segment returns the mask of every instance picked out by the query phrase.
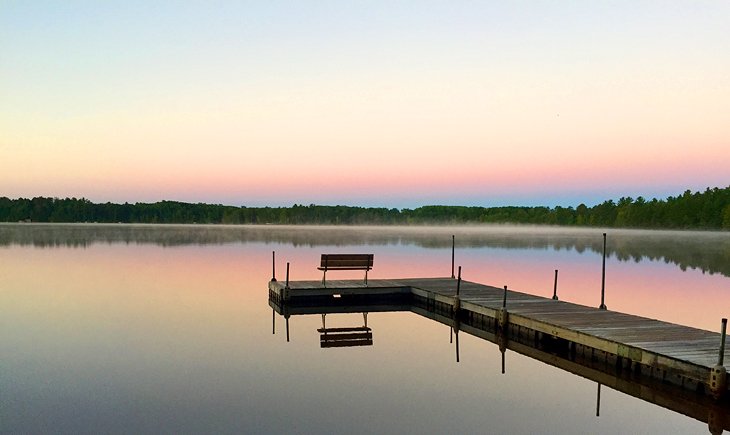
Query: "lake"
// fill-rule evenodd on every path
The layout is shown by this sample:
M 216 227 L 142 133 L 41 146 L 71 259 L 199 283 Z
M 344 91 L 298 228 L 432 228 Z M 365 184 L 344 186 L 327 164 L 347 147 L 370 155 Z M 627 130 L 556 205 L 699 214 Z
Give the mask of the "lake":
M 373 333 L 371 345 L 339 348 L 320 348 L 321 315 L 291 316 L 289 342 L 284 331 L 284 320 L 269 307 L 267 285 L 272 276 L 272 251 L 276 251 L 278 279 L 282 279 L 289 261 L 291 280 L 322 279 L 317 267 L 321 253 L 374 253 L 376 263 L 368 278 L 450 277 L 452 234 L 455 238 L 455 262 L 465 279 L 547 297 L 552 297 L 554 270 L 559 269 L 558 297 L 562 300 L 592 306 L 600 304 L 602 232 L 607 231 L 606 306 L 614 310 L 719 332 L 721 318 L 730 316 L 730 233 L 647 231 L 496 226 L 464 227 L 369 227 L 78 225 L 0 224 L 0 431 L 7 433 L 506 433 L 524 434 L 711 433 L 707 423 L 608 387 L 601 387 L 599 416 L 597 382 L 509 350 L 505 355 L 505 374 L 498 345 L 464 333 L 460 334 L 458 363 L 449 327 L 412 312 L 370 312 L 366 320 Z M 364 324 L 361 313 L 327 315 L 327 327 L 350 327 Z M 337 278 L 362 278 L 362 272 L 331 272 Z

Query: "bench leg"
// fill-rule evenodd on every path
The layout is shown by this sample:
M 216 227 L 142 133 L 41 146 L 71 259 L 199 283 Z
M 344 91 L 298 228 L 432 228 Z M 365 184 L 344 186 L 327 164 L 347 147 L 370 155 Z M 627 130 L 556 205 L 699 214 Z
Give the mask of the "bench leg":
M 367 279 L 368 271 L 366 268 L 365 273 L 365 277 L 364 282 L 367 287 L 368 282 Z
M 326 280 L 325 282 L 326 276 L 326 268 L 323 272 L 323 276 L 322 283 L 323 287 L 326 287 Z

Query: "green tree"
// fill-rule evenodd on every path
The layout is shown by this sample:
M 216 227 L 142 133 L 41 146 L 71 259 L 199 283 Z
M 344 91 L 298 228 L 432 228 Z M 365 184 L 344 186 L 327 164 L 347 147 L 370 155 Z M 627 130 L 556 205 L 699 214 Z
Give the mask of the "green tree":
M 722 222 L 722 228 L 726 229 L 730 229 L 730 204 L 729 204 L 724 207 L 722 214 L 723 219 Z

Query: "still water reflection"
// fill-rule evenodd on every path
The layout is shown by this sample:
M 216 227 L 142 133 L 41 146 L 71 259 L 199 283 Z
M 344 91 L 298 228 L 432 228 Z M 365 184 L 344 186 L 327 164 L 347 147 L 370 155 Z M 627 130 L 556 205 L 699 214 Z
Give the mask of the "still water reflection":
M 479 318 L 458 318 L 448 309 L 439 309 L 424 302 L 412 301 L 408 304 L 404 296 L 402 302 L 391 298 L 385 300 L 376 298 L 370 299 L 360 299 L 357 306 L 349 306 L 336 300 L 331 302 L 323 300 L 318 304 L 306 303 L 282 303 L 270 298 L 269 302 L 273 310 L 272 327 L 276 335 L 276 314 L 283 316 L 285 333 L 288 341 L 290 334 L 290 320 L 298 316 L 315 314 L 321 315 L 323 327 L 317 330 L 320 334 L 320 347 L 348 347 L 372 345 L 372 328 L 367 326 L 367 317 L 370 312 L 391 312 L 410 311 L 443 324 L 449 328 L 449 343 L 453 344 L 456 363 L 460 362 L 460 335 L 468 334 L 497 345 L 501 356 L 501 374 L 507 374 L 507 351 L 515 352 L 590 380 L 596 382 L 596 417 L 600 416 L 601 404 L 601 386 L 606 385 L 613 389 L 695 419 L 707 423 L 710 433 L 722 433 L 723 429 L 730 428 L 730 408 L 727 402 L 717 402 L 702 394 L 698 394 L 658 380 L 640 376 L 634 371 L 617 367 L 615 362 L 593 357 L 590 352 L 572 350 L 563 342 L 546 337 L 538 339 L 528 334 L 516 334 L 512 331 L 501 330 Z M 362 309 L 363 326 L 325 328 L 325 319 L 336 314 L 352 313 Z
M 596 382 L 513 351 L 506 354 L 507 376 L 502 376 L 500 346 L 468 334 L 460 333 L 460 363 L 456 363 L 449 327 L 412 312 L 370 312 L 365 326 L 358 314 L 329 314 L 324 326 L 320 315 L 291 317 L 290 342 L 282 333 L 273 334 L 265 284 L 271 278 L 271 251 L 277 251 L 279 271 L 288 260 L 293 279 L 320 279 L 316 266 L 321 252 L 374 252 L 373 278 L 450 275 L 451 234 L 456 234 L 456 260 L 468 279 L 547 296 L 553 293 L 553 269 L 560 269 L 559 298 L 593 306 L 599 303 L 601 230 L 561 230 L 537 228 L 341 228 L 88 225 L 0 225 L 0 432 L 127 433 L 134 432 L 361 433 L 708 433 L 708 424 L 606 386 L 602 387 L 600 417 L 596 417 Z M 610 231 L 606 304 L 613 309 L 716 331 L 730 306 L 729 272 L 730 233 L 650 233 Z M 376 331 L 370 345 L 323 349 L 320 329 L 363 327 Z

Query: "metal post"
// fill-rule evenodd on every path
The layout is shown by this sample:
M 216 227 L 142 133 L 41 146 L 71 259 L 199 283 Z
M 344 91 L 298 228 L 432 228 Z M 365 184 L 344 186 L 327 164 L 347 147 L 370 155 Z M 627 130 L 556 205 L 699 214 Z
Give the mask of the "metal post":
M 507 294 L 507 285 L 505 285 L 504 288 L 503 299 L 502 308 L 506 308 Z
M 285 288 L 289 289 L 289 276 L 290 264 L 291 263 L 287 262 L 286 269 L 286 283 Z
M 721 327 L 721 340 L 719 356 L 718 363 L 719 367 L 724 365 L 725 344 L 726 340 L 727 318 L 723 318 L 721 322 L 722 322 Z
M 451 272 L 451 277 L 452 279 L 456 277 L 454 275 L 454 271 L 455 249 L 455 235 L 452 235 L 452 253 Z
M 286 322 L 286 337 L 288 343 L 290 341 L 289 326 L 289 315 L 287 315 L 285 316 Z
M 603 233 L 603 252 L 602 271 L 602 275 L 601 298 L 601 303 L 598 309 L 605 310 L 607 309 L 605 303 L 605 274 L 606 252 L 606 233 Z
M 457 283 L 456 296 L 458 297 L 460 293 L 461 275 L 461 266 L 459 266 L 458 271 L 458 278 Z
M 558 271 L 556 268 L 555 272 L 554 283 L 554 293 L 552 299 L 554 300 L 558 300 L 557 291 L 558 275 Z
M 596 410 L 596 417 L 600 417 L 600 405 L 601 389 L 601 385 L 602 384 L 598 383 L 597 391 Z
M 501 354 L 501 373 L 504 374 L 506 373 L 506 369 L 505 356 L 506 351 L 502 351 Z
M 277 281 L 275 275 L 275 251 L 272 251 L 272 277 L 271 281 Z
M 276 314 L 274 309 L 272 307 L 272 334 L 275 335 L 275 316 Z

